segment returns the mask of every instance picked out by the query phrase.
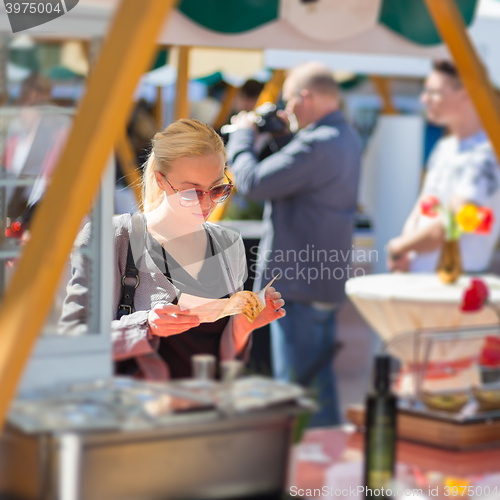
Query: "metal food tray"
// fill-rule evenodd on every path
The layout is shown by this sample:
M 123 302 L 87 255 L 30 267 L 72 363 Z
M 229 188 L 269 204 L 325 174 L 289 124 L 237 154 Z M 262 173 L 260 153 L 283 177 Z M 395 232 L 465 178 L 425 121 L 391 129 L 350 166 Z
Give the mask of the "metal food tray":
M 101 427 L 94 422 L 72 421 L 61 429 L 31 412 L 27 432 L 23 432 L 18 408 L 14 407 L 0 442 L 0 498 L 31 500 L 149 500 L 172 498 L 178 500 L 205 500 L 276 494 L 286 488 L 290 454 L 296 417 L 305 411 L 302 401 L 305 392 L 298 387 L 259 377 L 251 377 L 230 383 L 189 381 L 153 384 L 128 379 L 78 386 L 56 398 L 55 391 L 30 396 L 29 401 L 18 403 L 49 411 L 46 401 L 75 405 L 78 400 L 85 405 L 99 400 L 108 411 Z M 139 403 L 141 396 L 156 394 L 192 401 L 201 406 L 195 411 L 166 411 L 155 417 L 144 412 Z M 109 398 L 118 393 L 125 396 L 113 405 Z M 257 406 L 255 398 L 263 398 Z

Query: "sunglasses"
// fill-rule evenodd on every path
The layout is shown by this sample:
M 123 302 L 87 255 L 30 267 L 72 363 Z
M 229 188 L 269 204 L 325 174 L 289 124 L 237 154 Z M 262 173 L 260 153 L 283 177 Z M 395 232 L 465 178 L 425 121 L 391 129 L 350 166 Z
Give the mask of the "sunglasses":
M 210 196 L 210 200 L 214 203 L 224 203 L 229 197 L 234 184 L 224 171 L 225 176 L 229 182 L 229 184 L 222 184 L 212 187 L 209 191 L 205 191 L 193 188 L 191 189 L 181 191 L 177 189 L 169 182 L 164 174 L 160 172 L 160 173 L 172 189 L 175 194 L 179 196 L 179 202 L 182 207 L 190 207 L 198 205 L 203 200 L 204 196 L 208 194 Z

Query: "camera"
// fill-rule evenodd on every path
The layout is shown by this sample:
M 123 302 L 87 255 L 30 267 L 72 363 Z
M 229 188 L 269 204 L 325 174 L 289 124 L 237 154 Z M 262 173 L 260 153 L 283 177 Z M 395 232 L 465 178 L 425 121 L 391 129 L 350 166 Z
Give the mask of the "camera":
M 278 109 L 275 104 L 269 102 L 261 105 L 255 111 L 256 115 L 255 122 L 259 132 L 282 133 L 287 132 L 288 128 L 286 124 L 277 114 Z
M 289 131 L 287 125 L 277 114 L 278 108 L 274 103 L 267 102 L 255 109 L 256 116 L 255 117 L 255 123 L 257 128 L 260 133 L 267 132 L 274 134 L 281 134 Z M 238 129 L 233 125 L 226 125 L 221 128 L 221 134 L 225 135 L 233 132 Z

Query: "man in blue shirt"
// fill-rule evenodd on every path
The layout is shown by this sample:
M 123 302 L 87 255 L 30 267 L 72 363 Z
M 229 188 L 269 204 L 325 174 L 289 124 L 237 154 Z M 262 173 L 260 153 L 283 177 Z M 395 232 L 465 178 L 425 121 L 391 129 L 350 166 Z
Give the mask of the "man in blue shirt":
M 361 143 L 357 135 L 345 121 L 339 107 L 339 89 L 329 69 L 318 63 L 307 63 L 291 71 L 283 86 L 283 98 L 286 103 L 285 116 L 299 130 L 287 145 L 261 162 L 257 160 L 255 149 L 256 136 L 253 113 L 242 112 L 232 120 L 237 130 L 231 134 L 227 147 L 228 157 L 239 193 L 253 200 L 266 200 L 264 219 L 265 230 L 259 249 L 256 289 L 280 272 L 279 288 L 286 303 L 287 316 L 271 324 L 273 368 L 276 379 L 303 381 L 314 375 L 321 409 L 311 424 L 321 426 L 340 423 L 331 352 L 335 344 L 335 315 L 344 297 L 345 280 L 353 276 L 352 236 L 356 206 L 361 150 Z

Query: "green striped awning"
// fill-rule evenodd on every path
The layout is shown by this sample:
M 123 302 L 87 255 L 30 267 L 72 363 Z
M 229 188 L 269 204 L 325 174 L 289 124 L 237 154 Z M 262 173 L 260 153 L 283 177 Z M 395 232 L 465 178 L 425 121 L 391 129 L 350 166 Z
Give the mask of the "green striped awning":
M 297 12 L 298 8 L 322 11 L 332 13 L 332 3 L 339 2 L 339 8 L 333 11 L 338 12 L 338 16 L 350 16 L 345 20 L 351 24 L 356 23 L 356 12 L 345 12 L 346 0 L 316 0 L 306 4 L 301 0 L 182 0 L 179 6 L 179 10 L 195 22 L 213 31 L 228 34 L 235 34 L 245 32 L 279 19 L 293 9 Z M 423 0 L 369 0 L 373 3 L 379 3 L 378 9 L 378 22 L 413 42 L 422 45 L 431 45 L 440 43 L 440 38 L 434 26 Z M 477 0 L 455 0 L 468 26 L 473 18 Z M 359 12 L 360 23 L 364 15 L 363 8 Z

